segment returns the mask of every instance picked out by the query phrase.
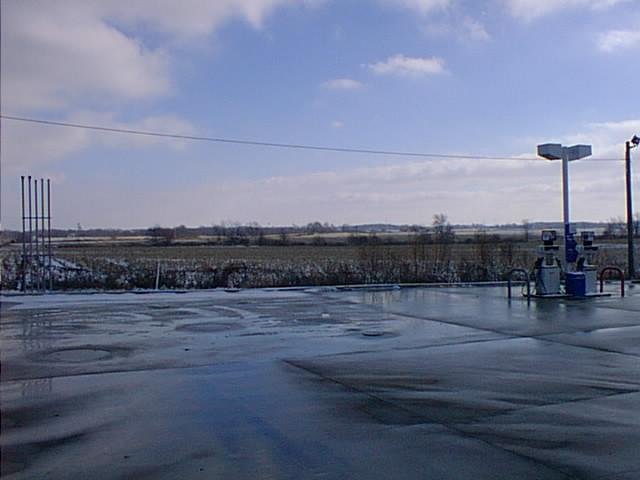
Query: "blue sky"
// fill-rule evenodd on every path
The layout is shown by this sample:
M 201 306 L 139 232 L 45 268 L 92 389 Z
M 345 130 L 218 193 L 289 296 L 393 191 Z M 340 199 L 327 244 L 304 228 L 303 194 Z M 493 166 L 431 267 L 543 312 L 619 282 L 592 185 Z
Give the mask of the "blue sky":
M 534 157 L 537 142 L 593 143 L 595 158 L 622 158 L 624 141 L 640 131 L 636 94 L 640 30 L 630 13 L 640 2 L 633 0 L 370 0 L 64 1 L 50 2 L 2 0 L 2 113 L 104 126 L 266 141 L 405 151 Z M 507 161 L 432 159 L 315 152 L 142 138 L 2 121 L 2 224 L 10 229 L 19 227 L 19 175 L 50 176 L 54 182 L 54 222 L 61 227 L 145 227 L 153 225 L 208 225 L 231 220 L 275 225 L 327 221 L 335 224 L 377 222 L 429 224 L 434 213 L 445 212 L 454 223 L 495 223 L 560 219 L 560 165 L 542 161 Z M 604 220 L 624 213 L 623 163 L 587 161 L 571 164 L 572 215 L 575 220 Z

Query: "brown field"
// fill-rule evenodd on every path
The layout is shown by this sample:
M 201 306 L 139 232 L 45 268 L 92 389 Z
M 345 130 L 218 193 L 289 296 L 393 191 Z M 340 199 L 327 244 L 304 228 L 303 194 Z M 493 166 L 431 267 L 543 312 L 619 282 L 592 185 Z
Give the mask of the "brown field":
M 97 238 L 75 242 L 63 242 L 54 248 L 55 265 L 54 274 L 56 289 L 123 289 L 154 288 L 159 267 L 160 271 L 158 286 L 164 288 L 258 287 L 382 283 L 493 281 L 504 280 L 512 268 L 531 269 L 537 256 L 537 241 L 525 242 L 485 236 L 443 244 L 423 243 L 348 245 L 324 245 L 236 246 L 175 244 L 164 246 L 150 245 L 144 237 L 125 243 L 115 239 Z M 20 288 L 20 245 L 14 244 L 2 251 L 2 289 Z M 597 264 L 625 266 L 625 244 L 619 241 L 604 244 Z

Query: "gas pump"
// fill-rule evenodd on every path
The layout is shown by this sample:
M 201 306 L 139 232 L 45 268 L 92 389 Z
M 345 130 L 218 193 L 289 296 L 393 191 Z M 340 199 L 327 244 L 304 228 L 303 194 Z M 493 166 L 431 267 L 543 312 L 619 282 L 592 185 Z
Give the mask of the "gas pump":
M 543 230 L 541 235 L 543 244 L 538 247 L 539 256 L 534 266 L 535 282 L 535 290 L 537 296 L 555 296 L 560 294 L 560 274 L 561 270 L 558 257 L 559 246 L 554 244 L 557 238 L 556 230 Z
M 595 265 L 595 257 L 600 247 L 593 245 L 595 234 L 591 231 L 583 231 L 581 234 L 582 245 L 578 246 L 579 257 L 577 264 L 577 271 L 584 273 L 585 279 L 585 295 L 592 295 L 597 293 L 597 268 Z

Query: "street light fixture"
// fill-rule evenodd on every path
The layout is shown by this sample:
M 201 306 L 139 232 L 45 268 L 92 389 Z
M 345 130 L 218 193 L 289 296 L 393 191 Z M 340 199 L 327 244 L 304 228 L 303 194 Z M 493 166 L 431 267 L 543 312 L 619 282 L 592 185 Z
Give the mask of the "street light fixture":
M 560 144 L 549 143 L 547 144 L 538 145 L 537 150 L 538 155 L 548 160 L 562 160 L 563 211 L 565 251 L 565 258 L 568 270 L 570 265 L 576 262 L 578 257 L 577 244 L 574 234 L 571 230 L 569 214 L 569 194 L 568 171 L 568 162 L 587 157 L 592 154 L 592 149 L 591 145 L 576 145 L 569 147 L 564 146 Z M 640 144 L 640 139 L 637 140 Z
M 625 144 L 625 166 L 626 188 L 626 202 L 627 224 L 628 261 L 628 275 L 630 279 L 635 279 L 635 269 L 634 252 L 633 237 L 634 233 L 633 224 L 632 191 L 631 168 L 631 156 L 630 152 L 632 148 L 636 148 L 640 143 L 640 137 L 634 135 L 631 140 L 627 141 Z

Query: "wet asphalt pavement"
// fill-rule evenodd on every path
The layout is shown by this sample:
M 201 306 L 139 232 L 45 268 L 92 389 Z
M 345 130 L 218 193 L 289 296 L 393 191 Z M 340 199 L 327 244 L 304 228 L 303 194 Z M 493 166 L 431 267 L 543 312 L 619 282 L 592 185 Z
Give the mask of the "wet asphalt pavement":
M 176 293 L 21 296 L 1 296 L 1 339 L 2 479 L 104 479 L 347 479 L 568 479 L 630 480 L 640 478 L 640 287 L 635 287 L 625 299 L 617 296 L 613 296 L 583 300 L 507 300 L 504 287 L 276 290 L 216 291 Z

